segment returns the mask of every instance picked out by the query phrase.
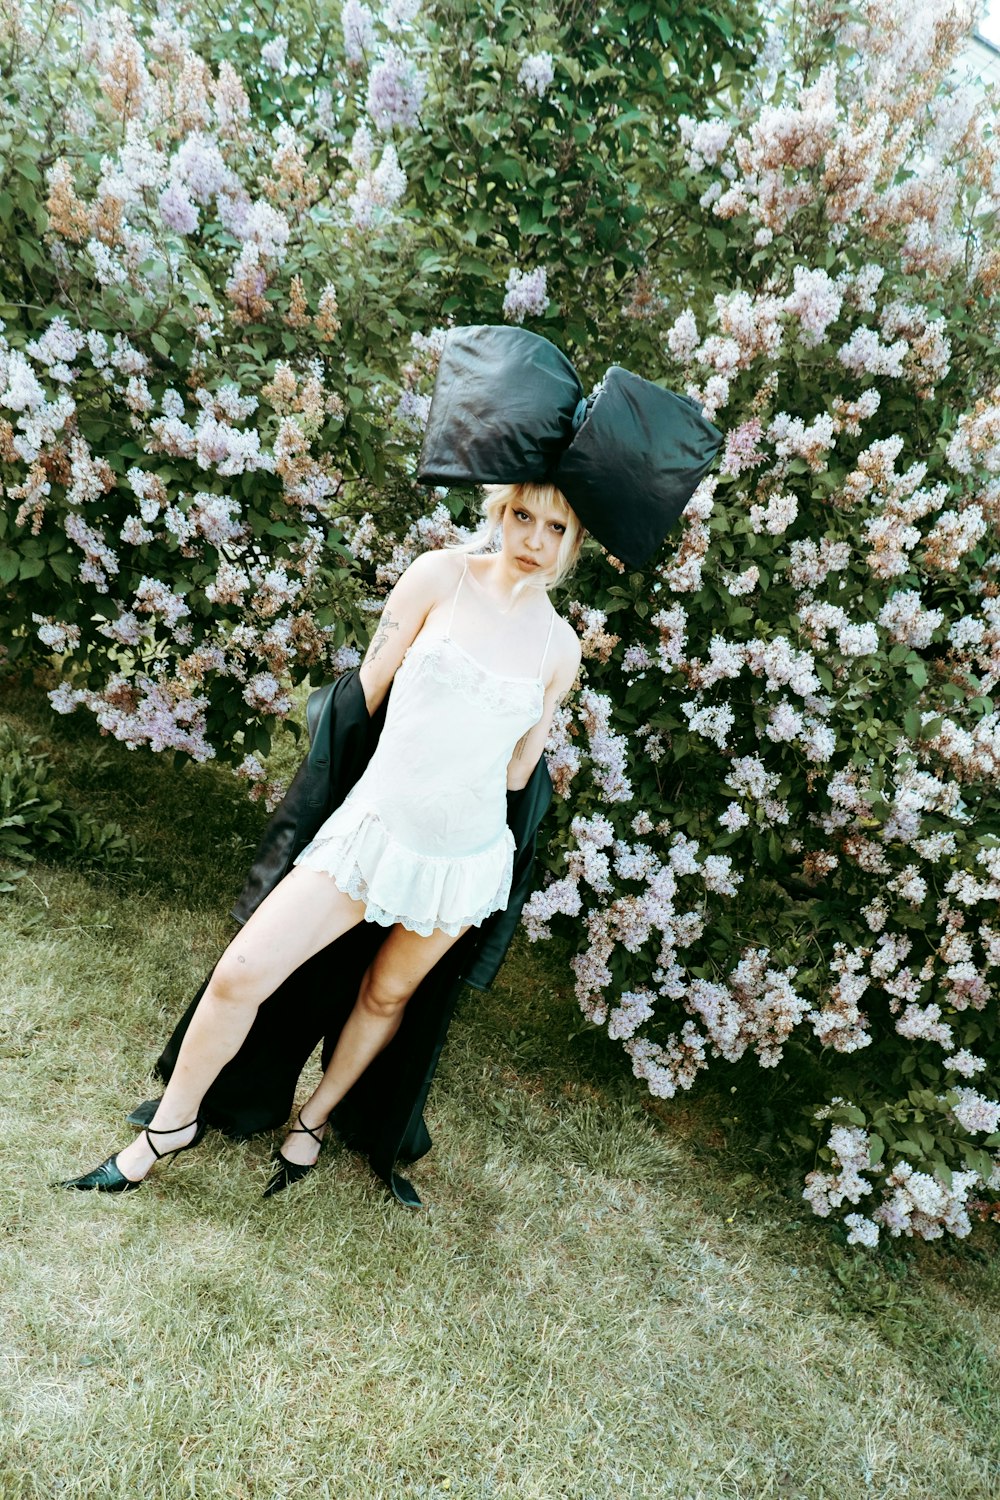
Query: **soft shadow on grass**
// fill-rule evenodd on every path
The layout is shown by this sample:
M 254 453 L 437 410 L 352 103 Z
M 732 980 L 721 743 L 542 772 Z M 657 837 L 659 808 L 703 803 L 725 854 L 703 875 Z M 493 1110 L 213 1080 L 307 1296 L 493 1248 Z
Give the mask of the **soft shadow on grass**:
M 106 742 L 104 769 L 87 772 L 97 736 L 68 720 L 50 737 L 43 713 L 23 694 L 17 711 L 52 743 L 74 797 L 87 790 L 135 833 L 146 861 L 131 882 L 41 865 L 0 908 L 3 942 L 0 1138 L 3 1147 L 0 1354 L 0 1497 L 123 1500 L 266 1500 L 429 1496 L 593 1500 L 615 1497 L 984 1500 L 1000 1495 L 994 1327 L 1000 1282 L 985 1229 L 964 1245 L 896 1245 L 880 1256 L 847 1250 L 780 1177 L 763 1174 L 752 1088 L 737 1070 L 673 1102 L 642 1094 L 621 1052 L 581 1022 L 558 945 L 517 942 L 491 993 L 465 991 L 426 1111 L 436 1148 L 412 1172 L 432 1211 L 416 1217 L 397 1207 L 354 1155 L 335 1145 L 296 1190 L 264 1203 L 271 1138 L 232 1145 L 216 1134 L 136 1193 L 117 1198 L 57 1193 L 48 1183 L 97 1161 L 126 1140 L 121 1114 L 146 1089 L 146 1071 L 168 1028 L 232 931 L 227 914 L 263 816 L 216 767 L 183 771 Z

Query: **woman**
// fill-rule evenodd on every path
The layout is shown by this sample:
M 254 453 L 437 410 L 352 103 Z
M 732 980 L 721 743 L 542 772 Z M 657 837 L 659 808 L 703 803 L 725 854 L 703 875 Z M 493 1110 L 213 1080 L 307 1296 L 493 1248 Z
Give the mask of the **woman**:
M 585 532 L 561 492 L 551 484 L 488 485 L 484 530 L 461 547 L 422 554 L 408 567 L 391 593 L 359 673 L 370 715 L 394 685 L 377 750 L 359 780 L 222 955 L 185 1035 L 174 1069 L 152 1120 L 129 1146 L 64 1187 L 111 1192 L 135 1190 L 159 1160 L 194 1146 L 205 1130 L 198 1113 L 206 1090 L 245 1039 L 260 1005 L 294 969 L 363 920 L 390 929 L 362 980 L 358 996 L 320 1083 L 303 1107 L 280 1150 L 267 1196 L 301 1178 L 316 1161 L 331 1111 L 395 1034 L 410 995 L 453 943 L 509 900 L 514 840 L 505 822 L 506 790 L 524 786 L 544 748 L 555 709 L 575 681 L 581 655 L 577 633 L 554 610 L 547 595 L 574 567 Z M 477 556 L 500 526 L 500 552 Z

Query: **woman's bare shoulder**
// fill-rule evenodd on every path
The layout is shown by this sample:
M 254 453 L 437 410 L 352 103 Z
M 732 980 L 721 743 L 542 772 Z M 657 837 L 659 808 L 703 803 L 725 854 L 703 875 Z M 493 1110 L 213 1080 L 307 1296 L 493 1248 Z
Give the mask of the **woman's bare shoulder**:
M 417 555 L 401 575 L 401 580 L 406 579 L 409 585 L 417 587 L 432 600 L 437 601 L 443 593 L 454 587 L 462 568 L 462 558 L 450 549 L 431 549 Z
M 572 624 L 556 611 L 556 619 L 553 627 L 552 642 L 553 649 L 552 658 L 554 669 L 553 678 L 565 685 L 561 689 L 566 692 L 576 677 L 582 657 L 582 652 L 580 638 Z

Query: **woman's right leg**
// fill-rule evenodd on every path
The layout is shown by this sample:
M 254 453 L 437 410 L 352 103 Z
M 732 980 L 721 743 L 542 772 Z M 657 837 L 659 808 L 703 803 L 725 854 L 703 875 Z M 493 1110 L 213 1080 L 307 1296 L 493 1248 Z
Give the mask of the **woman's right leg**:
M 185 1146 L 191 1138 L 204 1094 L 227 1062 L 236 1054 L 249 1032 L 260 1004 L 301 964 L 363 920 L 365 905 L 342 892 L 326 873 L 294 866 L 258 907 L 222 955 L 188 1026 L 172 1073 L 150 1126 L 161 1153 Z M 138 1181 L 157 1160 L 143 1132 L 116 1156 L 117 1167 L 127 1177 Z

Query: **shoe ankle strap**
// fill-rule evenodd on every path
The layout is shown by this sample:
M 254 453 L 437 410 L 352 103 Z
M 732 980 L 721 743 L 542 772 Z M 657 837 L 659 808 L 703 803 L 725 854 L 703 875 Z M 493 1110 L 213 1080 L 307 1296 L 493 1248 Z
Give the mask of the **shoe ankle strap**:
M 146 1137 L 148 1145 L 157 1159 L 161 1159 L 165 1155 L 173 1153 L 161 1153 L 150 1138 L 151 1135 L 162 1135 L 178 1133 L 189 1128 L 193 1125 L 197 1126 L 199 1122 L 197 1118 L 195 1120 L 179 1127 L 161 1128 L 155 1128 L 151 1126 L 144 1127 L 143 1133 Z
M 302 1119 L 300 1111 L 296 1117 L 299 1123 L 298 1125 L 289 1128 L 289 1133 L 305 1133 L 315 1140 L 318 1144 L 322 1145 L 322 1138 L 316 1131 L 325 1126 L 329 1122 L 326 1120 L 318 1123 L 316 1127 L 310 1127 L 306 1126 Z

